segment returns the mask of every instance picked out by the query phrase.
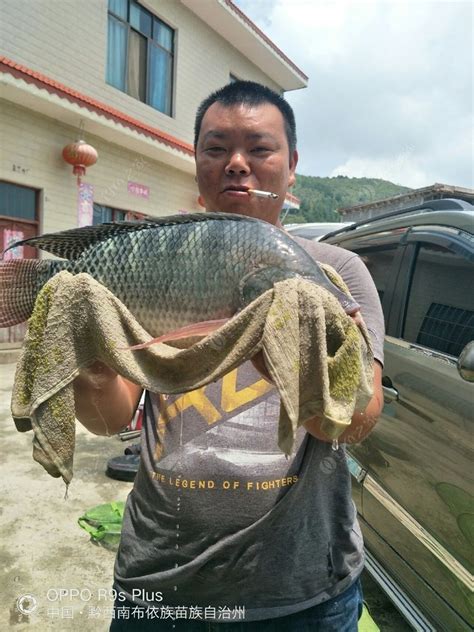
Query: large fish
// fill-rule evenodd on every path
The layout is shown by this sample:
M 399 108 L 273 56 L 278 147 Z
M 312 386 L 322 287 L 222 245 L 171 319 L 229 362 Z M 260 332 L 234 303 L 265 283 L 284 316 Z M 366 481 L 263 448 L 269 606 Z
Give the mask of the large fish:
M 187 331 L 186 326 L 212 321 L 223 322 L 280 280 L 301 276 L 323 286 L 337 298 L 347 314 L 355 312 L 359 306 L 331 282 L 318 264 L 284 231 L 264 221 L 232 214 L 218 213 L 196 213 L 184 215 L 150 218 L 140 222 L 122 222 L 83 227 L 27 239 L 11 246 L 28 244 L 63 258 L 59 260 L 18 259 L 0 262 L 0 328 L 26 321 L 31 314 L 38 291 L 57 271 L 66 270 L 72 273 L 86 272 L 105 286 L 124 303 L 144 328 L 155 337 L 179 330 Z M 190 329 L 188 335 L 199 332 Z

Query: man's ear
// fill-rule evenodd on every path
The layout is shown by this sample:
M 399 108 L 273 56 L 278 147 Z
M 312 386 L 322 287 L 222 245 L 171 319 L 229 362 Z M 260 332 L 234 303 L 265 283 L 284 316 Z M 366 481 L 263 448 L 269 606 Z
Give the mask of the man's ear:
M 295 149 L 290 156 L 289 175 L 289 179 L 288 186 L 290 187 L 294 185 L 296 179 L 295 172 L 298 161 L 298 153 L 296 149 Z

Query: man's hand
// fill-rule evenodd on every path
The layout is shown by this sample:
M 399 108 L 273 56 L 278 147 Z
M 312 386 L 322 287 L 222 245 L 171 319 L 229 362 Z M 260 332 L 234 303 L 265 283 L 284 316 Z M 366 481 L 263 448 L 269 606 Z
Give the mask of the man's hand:
M 79 384 L 99 389 L 110 384 L 119 374 L 102 362 L 96 360 L 93 364 L 86 368 L 81 370 L 74 383 L 74 385 Z
M 349 427 L 342 434 L 339 438 L 340 443 L 356 443 L 362 441 L 373 429 L 383 408 L 382 373 L 382 366 L 376 361 L 374 361 L 374 371 L 373 394 L 372 398 L 364 411 L 356 411 L 353 416 Z M 314 417 L 303 424 L 306 430 L 317 439 L 327 442 L 333 442 L 321 431 L 321 418 Z M 251 360 L 254 366 L 268 382 L 273 383 L 267 370 L 262 352 L 258 352 Z M 356 325 L 360 326 L 363 322 L 362 314 L 358 311 L 350 315 Z
M 339 443 L 357 443 L 362 441 L 373 429 L 377 422 L 383 407 L 382 372 L 382 366 L 376 361 L 374 361 L 374 372 L 373 395 L 368 405 L 364 411 L 356 411 L 353 416 L 349 427 L 342 433 L 338 439 Z M 318 439 L 327 442 L 333 442 L 321 430 L 321 418 L 314 417 L 303 424 L 309 433 Z
M 100 361 L 96 361 L 89 367 L 81 371 L 73 383 L 75 399 L 76 417 L 86 428 L 95 434 L 102 435 L 109 435 L 117 433 L 129 424 L 138 405 L 142 391 L 141 387 L 123 378 L 115 371 Z
M 262 350 L 255 355 L 251 359 L 255 369 L 260 372 L 265 379 L 271 383 L 273 383 L 265 363 L 263 354 Z M 360 326 L 363 321 L 360 311 L 358 311 L 353 314 L 349 315 L 354 321 L 356 325 Z
M 359 326 L 364 322 L 361 314 L 360 310 L 359 310 L 350 315 L 350 316 L 353 320 L 357 326 Z

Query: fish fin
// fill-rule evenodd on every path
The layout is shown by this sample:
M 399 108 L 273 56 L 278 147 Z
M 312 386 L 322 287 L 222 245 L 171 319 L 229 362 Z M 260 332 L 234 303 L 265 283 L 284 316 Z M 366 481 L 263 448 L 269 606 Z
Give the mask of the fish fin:
M 247 221 L 261 223 L 263 220 L 247 216 L 231 213 L 206 211 L 206 212 L 181 213 L 176 215 L 164 216 L 161 217 L 147 216 L 145 221 L 154 224 L 167 225 L 184 224 L 194 222 L 215 220 L 217 221 L 221 220 L 242 221 Z
M 76 228 L 55 233 L 50 233 L 16 242 L 10 245 L 5 251 L 20 245 L 27 245 L 38 248 L 62 258 L 71 259 L 76 259 L 86 250 L 90 247 L 124 232 L 137 232 L 162 226 L 168 226 L 203 221 L 218 220 L 247 221 L 261 221 L 251 218 L 229 213 L 218 213 L 200 212 L 166 216 L 162 217 L 148 217 L 142 221 L 133 221 L 113 222 Z
M 356 312 L 360 310 L 360 306 L 351 295 L 344 292 L 335 284 L 331 278 L 322 267 L 321 270 L 328 283 L 326 287 L 340 303 L 346 314 L 353 316 Z
M 13 243 L 4 251 L 6 252 L 10 249 L 22 245 L 26 245 L 38 248 L 59 257 L 67 259 L 76 259 L 86 250 L 92 246 L 113 237 L 118 233 L 146 228 L 143 224 L 132 222 L 125 222 L 121 223 L 111 223 L 81 227 L 55 233 L 48 233 Z
M 14 259 L 0 262 L 0 327 L 9 327 L 24 322 L 31 316 L 35 302 L 37 291 L 36 292 L 38 271 L 41 261 L 33 259 Z
M 196 336 L 200 336 L 204 337 L 212 333 L 224 325 L 230 318 L 224 318 L 226 319 L 209 320 L 191 324 L 170 332 L 164 334 L 145 343 L 126 348 L 126 350 L 134 350 L 143 349 L 155 344 L 162 342 L 166 342 L 189 338 Z

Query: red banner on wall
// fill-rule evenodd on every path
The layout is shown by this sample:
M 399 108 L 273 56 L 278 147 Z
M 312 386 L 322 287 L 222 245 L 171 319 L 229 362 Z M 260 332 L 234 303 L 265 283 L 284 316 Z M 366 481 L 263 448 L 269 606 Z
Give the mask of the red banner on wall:
M 3 232 L 3 250 L 5 250 L 11 246 L 15 242 L 23 240 L 25 237 L 23 232 L 18 230 L 4 229 Z M 4 253 L 3 258 L 4 261 L 15 259 L 23 258 L 23 246 L 18 246 Z

